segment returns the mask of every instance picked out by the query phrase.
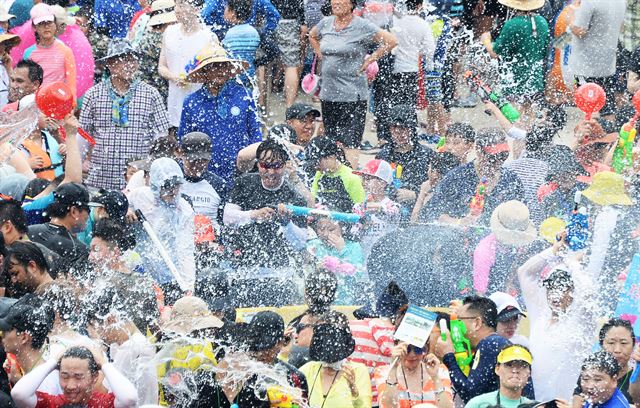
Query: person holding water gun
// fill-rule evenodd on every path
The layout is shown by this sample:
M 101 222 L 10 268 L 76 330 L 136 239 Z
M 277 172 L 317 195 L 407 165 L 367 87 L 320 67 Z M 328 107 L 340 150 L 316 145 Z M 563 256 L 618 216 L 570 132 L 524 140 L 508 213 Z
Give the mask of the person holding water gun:
M 465 403 L 477 396 L 498 390 L 499 386 L 499 379 L 495 372 L 498 354 L 506 345 L 510 344 L 508 340 L 496 334 L 497 320 L 497 306 L 490 298 L 473 295 L 465 298 L 462 305 L 457 311 L 456 320 L 452 317 L 449 330 L 444 332 L 446 340 L 441 337 L 437 340 L 435 351 L 436 356 L 441 359 L 448 369 L 453 388 Z M 472 354 L 472 361 L 467 375 L 465 375 L 466 363 L 461 367 L 455 353 L 461 353 L 461 347 L 457 349 L 452 340 L 452 332 L 461 331 L 464 326 Z M 523 395 L 529 398 L 533 398 L 533 390 L 529 383 Z M 456 337 L 456 343 L 462 340 Z

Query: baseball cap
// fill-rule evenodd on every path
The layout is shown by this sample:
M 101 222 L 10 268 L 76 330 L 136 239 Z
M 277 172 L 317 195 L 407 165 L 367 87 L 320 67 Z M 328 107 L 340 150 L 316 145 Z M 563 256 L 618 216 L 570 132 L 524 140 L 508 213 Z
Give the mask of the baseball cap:
M 310 105 L 302 103 L 296 103 L 287 108 L 285 115 L 285 120 L 298 119 L 304 119 L 308 114 L 312 113 L 316 119 L 321 116 L 320 111 Z
M 261 351 L 268 350 L 276 346 L 278 342 L 284 339 L 284 331 L 285 327 L 283 317 L 272 311 L 263 311 L 256 314 L 251 320 L 247 328 L 249 351 Z
M 170 318 L 163 327 L 163 329 L 172 332 L 185 334 L 196 330 L 200 330 L 210 328 L 221 328 L 224 324 L 222 321 L 211 313 L 205 301 L 199 297 L 193 296 L 184 296 L 174 303 Z
M 108 191 L 103 189 L 101 189 L 95 197 L 89 202 L 89 206 L 94 207 L 101 207 L 105 209 L 110 218 L 121 221 L 123 222 L 129 206 L 128 200 L 124 194 L 119 191 L 113 190 Z
M 313 138 L 308 147 L 310 155 L 310 159 L 314 160 L 318 160 L 326 157 L 333 156 L 337 156 L 340 150 L 336 142 L 328 137 L 325 136 Z
M 393 170 L 388 162 L 378 159 L 373 159 L 366 163 L 365 167 L 360 171 L 355 171 L 352 173 L 359 175 L 367 175 L 376 177 L 384 181 L 388 184 L 391 184 L 393 181 Z
M 574 288 L 574 284 L 571 275 L 567 270 L 561 269 L 554 269 L 543 281 L 543 286 L 547 289 L 553 289 L 568 290 Z
M 521 346 L 513 345 L 514 346 L 509 346 L 500 352 L 497 358 L 497 363 L 502 364 L 507 363 L 513 361 L 523 361 L 531 365 L 532 363 L 532 356 L 530 352 L 525 348 Z
M 489 296 L 490 299 L 494 301 L 497 307 L 498 316 L 497 321 L 506 321 L 511 319 L 516 316 L 520 315 L 525 316 L 521 309 L 516 299 L 512 296 L 506 293 L 502 292 L 496 292 Z
M 90 197 L 88 190 L 81 184 L 77 183 L 66 183 L 57 187 L 54 191 L 54 202 L 60 204 L 71 206 L 78 206 L 85 207 L 89 205 Z
M 397 105 L 390 109 L 388 118 L 390 126 L 400 126 L 413 129 L 417 128 L 417 119 L 415 109 L 408 105 Z
M 54 11 L 50 5 L 43 3 L 39 3 L 31 7 L 30 14 L 33 24 L 37 25 L 43 22 L 50 21 L 52 22 L 55 21 L 55 15 Z
M 210 160 L 212 156 L 212 143 L 210 138 L 207 134 L 200 132 L 192 132 L 187 134 L 182 138 L 181 147 L 182 151 L 188 160 Z

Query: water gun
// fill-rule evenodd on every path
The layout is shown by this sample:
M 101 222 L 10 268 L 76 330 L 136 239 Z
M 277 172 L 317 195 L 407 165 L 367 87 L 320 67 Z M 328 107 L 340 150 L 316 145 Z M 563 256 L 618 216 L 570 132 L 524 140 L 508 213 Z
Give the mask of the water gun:
M 622 173 L 624 169 L 633 166 L 633 161 L 632 154 L 636 133 L 635 127 L 638 115 L 636 112 L 636 115 L 620 129 L 618 142 L 613 154 L 612 166 L 616 173 Z
M 445 151 L 444 148 L 444 147 L 446 143 L 446 138 L 445 136 L 441 136 L 439 139 L 437 144 L 436 145 L 435 149 L 437 152 L 441 152 Z
M 450 328 L 449 333 L 454 349 L 454 354 L 458 365 L 462 372 L 467 376 L 469 375 L 471 365 L 473 358 L 470 342 L 466 337 L 466 327 L 463 321 L 457 319 L 456 314 L 451 314 L 450 321 Z M 441 334 L 443 341 L 446 341 L 446 321 L 441 318 L 440 323 Z
M 476 93 L 482 101 L 486 102 L 489 101 L 496 105 L 504 116 L 512 123 L 516 121 L 520 118 L 520 114 L 516 108 L 499 94 L 490 88 L 487 84 L 483 82 L 479 75 L 475 74 L 471 71 L 467 71 L 464 76 L 468 83 L 472 92 Z
M 401 188 L 402 184 L 401 177 L 402 179 L 403 166 L 399 164 L 392 164 L 392 169 L 394 170 L 393 175 L 393 184 L 396 189 Z
M 360 216 L 356 214 L 350 213 L 346 213 L 303 207 L 291 205 L 286 205 L 286 208 L 292 212 L 296 216 L 312 216 L 325 217 L 337 221 L 345 222 L 350 223 L 356 223 L 360 221 Z
M 293 402 L 292 396 L 287 394 L 283 392 L 282 388 L 277 386 L 272 386 L 267 389 L 267 395 L 270 402 L 270 407 L 289 408 L 296 408 L 300 406 Z
M 583 249 L 587 246 L 587 241 L 589 237 L 589 231 L 588 216 L 585 207 L 579 207 L 581 199 L 581 191 L 577 191 L 575 194 L 574 199 L 575 204 L 567 227 L 567 245 L 571 250 L 576 251 Z
M 486 194 L 487 186 L 488 182 L 486 177 L 483 177 L 477 187 L 475 196 L 471 200 L 470 205 L 471 215 L 477 216 L 481 214 L 484 210 Z

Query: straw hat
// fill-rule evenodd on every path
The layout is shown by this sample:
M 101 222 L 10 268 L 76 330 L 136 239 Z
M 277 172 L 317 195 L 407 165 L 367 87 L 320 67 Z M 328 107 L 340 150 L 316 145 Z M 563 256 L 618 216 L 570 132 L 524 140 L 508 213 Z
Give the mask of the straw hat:
M 0 29 L 0 43 L 7 43 L 4 45 L 8 48 L 11 48 L 16 46 L 20 44 L 21 40 L 19 36 L 5 32 L 1 27 Z
M 529 217 L 529 211 L 526 205 L 516 200 L 512 200 L 501 204 L 493 211 L 490 222 L 491 229 L 498 241 L 504 244 L 517 247 L 527 245 L 536 240 L 537 232 Z
M 559 234 L 566 230 L 566 222 L 560 218 L 554 217 L 549 217 L 543 221 L 540 225 L 539 229 L 539 233 L 541 237 L 551 244 L 554 244 L 557 240 L 558 233 Z
M 224 48 L 218 43 L 209 43 L 185 66 L 186 76 L 186 81 L 194 83 L 201 83 L 207 80 L 199 75 L 202 69 L 211 64 L 215 63 L 220 64 L 224 63 L 233 65 L 237 68 L 229 71 L 229 79 L 240 73 L 241 68 L 245 70 L 248 68 L 248 62 L 230 58 Z
M 192 296 L 185 296 L 176 301 L 171 312 L 170 320 L 163 326 L 164 330 L 182 334 L 192 333 L 192 331 L 210 328 L 219 328 L 223 326 L 223 322 L 212 314 L 209 310 L 205 301 L 198 297 Z
M 614 205 L 623 205 L 628 206 L 633 205 L 631 198 L 626 194 L 624 183 L 624 179 L 622 175 L 612 172 L 607 171 L 597 173 L 593 176 L 593 180 L 590 186 L 582 192 L 582 195 L 594 203 L 601 206 Z
M 11 14 L 8 13 L 5 7 L 0 6 L 0 22 L 5 22 L 11 20 L 11 19 L 16 17 L 15 15 Z
M 177 22 L 175 11 L 175 4 L 174 0 L 155 0 L 151 5 L 151 10 L 149 14 L 150 18 L 147 24 L 151 27 L 166 24 L 173 23 Z
M 545 0 L 498 0 L 499 3 L 507 7 L 517 10 L 526 11 L 530 11 L 539 9 L 544 6 Z

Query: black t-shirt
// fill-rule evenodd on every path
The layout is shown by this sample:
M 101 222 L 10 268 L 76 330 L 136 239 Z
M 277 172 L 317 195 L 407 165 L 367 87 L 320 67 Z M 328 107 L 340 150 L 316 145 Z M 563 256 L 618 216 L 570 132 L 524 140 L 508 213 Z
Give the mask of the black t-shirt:
M 32 225 L 28 228 L 29 240 L 42 245 L 59 255 L 57 269 L 62 272 L 69 272 L 72 268 L 78 271 L 86 267 L 89 252 L 85 244 L 80 241 L 64 227 L 48 223 Z
M 247 380 L 238 394 L 232 403 L 229 402 L 221 387 L 216 381 L 214 372 L 210 371 L 202 371 L 196 377 L 196 382 L 198 390 L 198 396 L 187 406 L 190 408 L 230 408 L 231 404 L 235 403 L 242 408 L 246 407 L 257 408 L 263 407 L 267 408 L 271 406 L 264 389 L 268 387 L 268 384 L 257 384 L 258 377 L 254 376 Z M 304 374 L 289 364 L 278 359 L 274 366 L 278 370 L 285 371 L 289 386 L 300 389 L 304 400 L 308 400 L 308 386 L 306 378 Z
M 287 224 L 289 220 L 276 220 L 268 222 L 253 222 L 227 231 L 228 244 L 234 250 L 240 250 L 241 254 L 235 259 L 241 264 L 247 266 L 256 266 L 275 267 L 286 266 L 290 264 L 290 259 L 289 255 L 295 252 L 288 242 L 280 232 L 280 227 Z M 306 206 L 306 200 L 285 181 L 279 189 L 274 191 L 265 189 L 262 184 L 259 174 L 247 174 L 237 179 L 229 196 L 228 203 L 238 205 L 243 211 L 254 210 L 280 204 L 291 204 L 297 206 Z M 294 217 L 290 220 L 299 227 L 303 227 L 307 224 L 305 217 Z
M 392 143 L 387 143 L 376 156 L 377 159 L 381 159 L 389 162 L 395 169 L 394 165 L 402 165 L 401 184 L 400 188 L 409 189 L 419 194 L 421 184 L 428 179 L 428 168 L 434 157 L 435 152 L 429 148 L 418 143 L 410 152 L 398 152 L 393 150 Z

